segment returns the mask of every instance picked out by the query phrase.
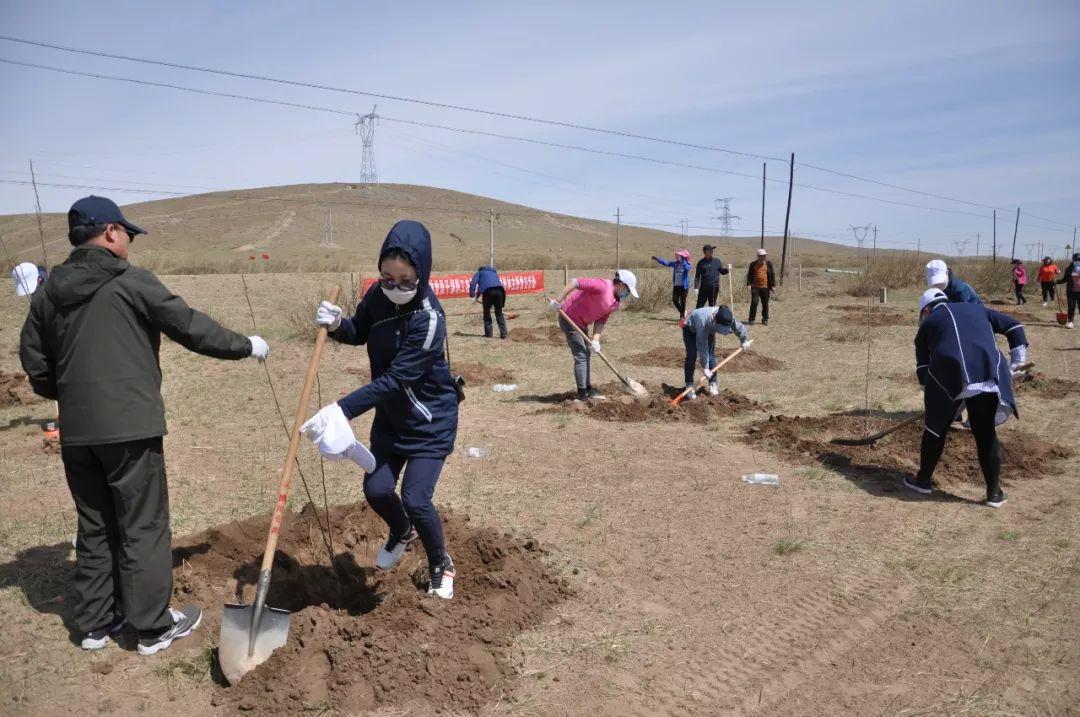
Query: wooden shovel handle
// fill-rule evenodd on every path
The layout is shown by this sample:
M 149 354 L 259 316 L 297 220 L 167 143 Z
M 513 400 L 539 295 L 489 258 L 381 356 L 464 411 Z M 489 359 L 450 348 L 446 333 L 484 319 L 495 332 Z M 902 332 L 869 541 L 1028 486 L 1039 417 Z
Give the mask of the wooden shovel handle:
M 305 420 L 322 353 L 327 340 L 328 330 L 326 326 L 320 326 L 317 333 L 314 350 L 309 363 L 290 435 L 290 442 L 283 470 L 278 496 L 271 523 L 261 568 L 262 571 L 270 571 L 289 492 L 301 436 L 300 428 Z M 331 290 L 328 298 L 331 303 L 336 303 L 340 292 L 340 286 L 334 286 Z
M 729 355 L 714 368 L 713 373 L 714 375 L 720 368 L 740 354 L 744 349 L 740 347 Z M 676 406 L 680 404 L 689 393 L 696 387 L 692 386 L 686 389 L 671 401 L 671 405 Z M 704 377 L 697 385 L 702 387 L 709 379 L 709 377 Z

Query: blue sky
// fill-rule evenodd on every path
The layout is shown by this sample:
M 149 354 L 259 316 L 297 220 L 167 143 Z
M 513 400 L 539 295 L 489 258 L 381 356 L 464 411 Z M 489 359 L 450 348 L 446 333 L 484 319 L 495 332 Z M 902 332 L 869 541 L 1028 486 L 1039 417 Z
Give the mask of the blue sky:
M 946 210 L 900 206 L 795 186 L 791 225 L 796 231 L 852 243 L 849 225 L 878 224 L 880 245 L 955 252 L 954 240 L 969 240 L 965 253 L 973 254 L 977 232 L 987 254 L 992 230 L 989 209 L 903 192 L 810 169 L 805 163 L 986 205 L 1022 209 L 1018 256 L 1034 241 L 1063 250 L 1080 218 L 1080 8 L 1075 0 L 1021 3 L 987 2 L 532 3 L 187 3 L 22 3 L 0 0 L 0 34 L 78 47 L 550 118 L 778 157 L 796 152 L 796 183 Z M 34 158 L 40 181 L 180 192 L 357 179 L 362 149 L 350 117 L 84 78 L 0 64 L 5 110 L 0 117 L 0 180 L 25 181 L 28 156 Z M 714 227 L 714 198 L 730 195 L 744 235 L 758 232 L 761 180 L 384 122 L 375 141 L 380 180 L 441 186 L 562 212 L 607 219 L 620 207 L 629 222 Z M 379 114 L 635 154 L 760 177 L 761 160 L 378 99 Z M 0 58 L 318 105 L 365 114 L 376 99 L 189 72 L 0 42 Z M 0 182 L 0 214 L 33 211 L 33 192 L 25 185 Z M 786 185 L 770 182 L 766 197 L 766 231 L 777 233 L 783 226 Z M 43 208 L 60 212 L 87 190 L 42 187 Z M 1013 215 L 999 211 L 998 244 L 1011 239 Z M 109 194 L 124 204 L 156 195 L 113 191 Z M 786 179 L 786 164 L 768 161 L 769 178 Z

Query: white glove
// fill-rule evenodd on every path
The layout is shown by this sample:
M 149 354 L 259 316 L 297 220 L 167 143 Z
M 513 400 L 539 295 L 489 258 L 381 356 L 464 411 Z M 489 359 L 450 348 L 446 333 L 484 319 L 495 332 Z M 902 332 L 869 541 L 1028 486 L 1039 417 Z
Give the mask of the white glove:
M 248 338 L 252 347 L 250 357 L 256 358 L 260 362 L 264 362 L 267 358 L 270 350 L 268 345 L 265 340 L 258 336 L 250 336 Z
M 733 266 L 731 263 L 728 263 L 726 268 L 729 272 L 732 270 Z
M 1019 366 L 1026 363 L 1026 346 L 1022 345 L 1011 349 L 1010 352 L 1010 367 L 1013 371 Z
M 549 300 L 549 309 L 553 311 L 558 311 L 561 307 L 561 303 L 554 299 Z
M 317 310 L 315 320 L 316 324 L 320 326 L 326 326 L 329 331 L 334 331 L 338 329 L 341 323 L 343 311 L 341 307 L 335 305 L 328 301 L 323 300 L 320 304 Z
M 357 441 L 350 448 L 345 451 L 345 456 L 363 469 L 366 474 L 373 473 L 376 467 L 376 460 L 372 453 L 361 443 Z
M 711 380 L 714 374 L 716 373 L 717 369 L 703 368 L 703 373 L 706 379 Z
M 752 345 L 753 341 L 752 339 L 747 339 L 747 340 L 741 343 L 740 345 L 743 350 L 749 350 L 750 346 Z
M 301 426 L 301 432 L 308 437 L 324 457 L 331 460 L 350 459 L 368 473 L 374 472 L 376 460 L 365 446 L 356 440 L 349 423 L 339 405 L 335 402 L 323 408 Z
M 594 352 L 599 353 L 601 352 L 601 344 L 599 338 L 591 340 L 591 347 Z
M 699 288 L 697 288 L 695 287 L 693 291 L 693 292 L 696 297 L 699 293 Z

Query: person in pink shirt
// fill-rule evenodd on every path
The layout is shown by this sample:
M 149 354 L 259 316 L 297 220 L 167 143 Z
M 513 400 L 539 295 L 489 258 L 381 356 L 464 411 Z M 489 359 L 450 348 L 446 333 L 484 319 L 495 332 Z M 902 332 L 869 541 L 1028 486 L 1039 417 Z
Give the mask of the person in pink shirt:
M 564 288 L 558 298 L 550 301 L 551 310 L 562 310 L 577 327 L 588 333 L 590 325 L 592 326 L 592 341 L 587 341 L 563 316 L 559 315 L 559 325 L 564 334 L 574 360 L 574 370 L 578 399 L 584 401 L 604 398 L 592 386 L 590 380 L 590 367 L 591 351 L 601 352 L 600 338 L 609 316 L 620 307 L 620 303 L 630 296 L 637 298 L 636 277 L 630 270 L 617 270 L 614 279 L 588 278 L 574 279 Z
M 1027 277 L 1026 268 L 1021 260 L 1017 259 L 1013 259 L 1012 264 L 1012 272 L 1017 305 L 1026 304 L 1028 299 L 1022 294 L 1027 283 Z

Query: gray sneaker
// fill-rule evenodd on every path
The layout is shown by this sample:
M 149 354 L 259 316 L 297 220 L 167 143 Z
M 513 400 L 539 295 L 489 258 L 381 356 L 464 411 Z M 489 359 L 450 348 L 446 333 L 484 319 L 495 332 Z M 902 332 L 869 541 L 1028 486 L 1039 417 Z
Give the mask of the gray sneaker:
M 201 624 L 202 610 L 198 605 L 188 605 L 181 611 L 170 607 L 169 611 L 173 620 L 173 626 L 155 637 L 140 637 L 137 649 L 141 655 L 152 655 L 169 648 L 174 640 L 186 637 Z

